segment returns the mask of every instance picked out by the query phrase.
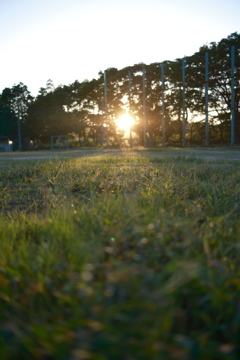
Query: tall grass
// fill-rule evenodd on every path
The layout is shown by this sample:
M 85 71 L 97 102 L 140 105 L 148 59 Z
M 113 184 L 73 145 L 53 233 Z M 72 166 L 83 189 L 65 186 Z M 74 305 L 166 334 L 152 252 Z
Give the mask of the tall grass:
M 8 360 L 67 359 L 119 360 L 150 359 L 239 359 L 240 313 L 239 301 L 240 289 L 239 245 L 240 233 L 239 217 L 240 213 L 240 163 L 224 165 L 214 162 L 181 157 L 174 159 L 153 159 L 139 154 L 108 157 L 104 156 L 69 160 L 59 159 L 2 169 L 0 177 L 2 192 L 0 203 L 0 358 Z

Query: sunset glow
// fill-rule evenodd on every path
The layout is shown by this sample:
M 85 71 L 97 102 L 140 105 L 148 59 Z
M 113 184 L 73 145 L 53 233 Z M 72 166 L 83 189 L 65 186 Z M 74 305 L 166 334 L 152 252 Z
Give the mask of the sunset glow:
M 121 115 L 116 121 L 116 126 L 117 124 L 118 129 L 123 130 L 125 131 L 130 130 L 131 126 L 134 124 L 134 120 L 133 119 L 130 115 L 126 113 L 126 114 Z
M 239 26 L 240 0 L 221 1 L 211 0 L 204 0 L 200 2 L 187 0 L 174 0 L 170 2 L 155 0 L 123 0 L 118 2 L 106 0 L 65 0 L 11 0 L 7 1 L 1 0 L 0 30 L 3 35 L 0 39 L 1 52 L 0 69 L 0 92 L 6 87 L 10 87 L 21 82 L 27 85 L 33 96 L 37 96 L 40 88 L 45 86 L 47 80 L 52 79 L 55 87 L 72 83 L 77 80 L 81 82 L 85 80 L 97 79 L 99 72 L 111 67 L 121 69 L 141 63 L 148 64 L 190 56 L 205 44 L 218 41 L 240 28 Z M 134 41 L 122 41 L 129 38 L 129 28 L 131 24 L 131 29 L 137 29 L 137 36 L 134 36 Z M 76 46 L 79 42 L 80 35 L 81 46 Z M 24 56 L 19 56 L 22 52 L 24 47 Z M 201 24 L 204 17 L 205 25 Z M 161 37 L 161 47 L 158 46 Z

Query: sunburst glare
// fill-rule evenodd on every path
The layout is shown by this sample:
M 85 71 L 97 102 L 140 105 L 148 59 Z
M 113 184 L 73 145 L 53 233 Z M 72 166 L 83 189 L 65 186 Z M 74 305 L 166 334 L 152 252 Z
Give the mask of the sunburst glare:
M 134 123 L 134 121 L 132 117 L 127 113 L 122 115 L 116 120 L 116 126 L 117 124 L 118 129 L 123 130 L 125 131 L 130 130 L 131 127 Z

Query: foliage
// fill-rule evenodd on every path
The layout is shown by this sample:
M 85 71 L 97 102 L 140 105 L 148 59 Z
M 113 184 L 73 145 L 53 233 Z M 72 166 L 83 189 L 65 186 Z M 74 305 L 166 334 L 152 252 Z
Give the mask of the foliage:
M 26 124 L 28 117 L 28 109 L 29 105 L 33 99 L 26 85 L 19 83 L 18 85 L 14 85 L 11 89 L 9 88 L 5 88 L 0 96 L 0 136 L 6 136 L 10 138 L 15 138 L 17 135 L 17 117 L 20 116 L 21 118 L 24 134 L 25 136 L 26 128 Z
M 183 95 L 182 58 L 174 61 L 164 61 L 164 74 L 165 78 L 164 91 L 161 75 L 161 63 L 153 63 L 149 65 L 140 63 L 119 70 L 115 68 L 109 68 L 105 70 L 107 81 L 107 115 L 104 100 L 104 75 L 101 70 L 97 79 L 85 80 L 81 83 L 77 80 L 71 84 L 54 87 L 52 80 L 48 80 L 45 88 L 41 88 L 37 97 L 33 100 L 26 86 L 22 84 L 14 85 L 12 89 L 7 88 L 2 91 L 0 106 L 0 135 L 6 133 L 15 134 L 17 130 L 10 130 L 14 122 L 12 117 L 14 112 L 16 117 L 16 99 L 21 99 L 23 129 L 26 136 L 37 141 L 49 142 L 50 135 L 68 135 L 77 138 L 87 144 L 90 139 L 94 145 L 102 145 L 104 137 L 104 124 L 108 126 L 108 135 L 113 144 L 118 142 L 115 120 L 123 113 L 128 110 L 135 119 L 133 130 L 137 135 L 139 144 L 143 144 L 143 69 L 146 69 L 146 118 L 147 146 L 161 145 L 162 139 L 162 122 L 163 118 L 162 109 L 164 94 L 166 144 L 182 144 L 183 106 Z M 234 33 L 217 43 L 202 46 L 194 55 L 185 58 L 186 67 L 185 99 L 186 105 L 185 115 L 187 122 L 187 144 L 204 144 L 205 134 L 203 130 L 206 115 L 205 94 L 206 90 L 205 55 L 209 54 L 209 121 L 210 143 L 230 144 L 230 125 L 232 106 L 231 46 L 235 44 L 234 62 L 234 82 L 235 96 L 234 100 L 235 120 L 235 137 L 236 143 L 240 143 L 240 93 L 239 89 L 240 71 L 240 34 Z

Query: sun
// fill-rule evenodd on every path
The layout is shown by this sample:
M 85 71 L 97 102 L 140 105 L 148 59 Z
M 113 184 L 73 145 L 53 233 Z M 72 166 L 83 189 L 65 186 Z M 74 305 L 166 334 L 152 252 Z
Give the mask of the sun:
M 125 131 L 130 130 L 131 126 L 134 124 L 134 120 L 133 119 L 130 115 L 126 113 L 126 114 L 121 115 L 116 121 L 116 126 L 117 124 L 118 129 L 123 130 Z

